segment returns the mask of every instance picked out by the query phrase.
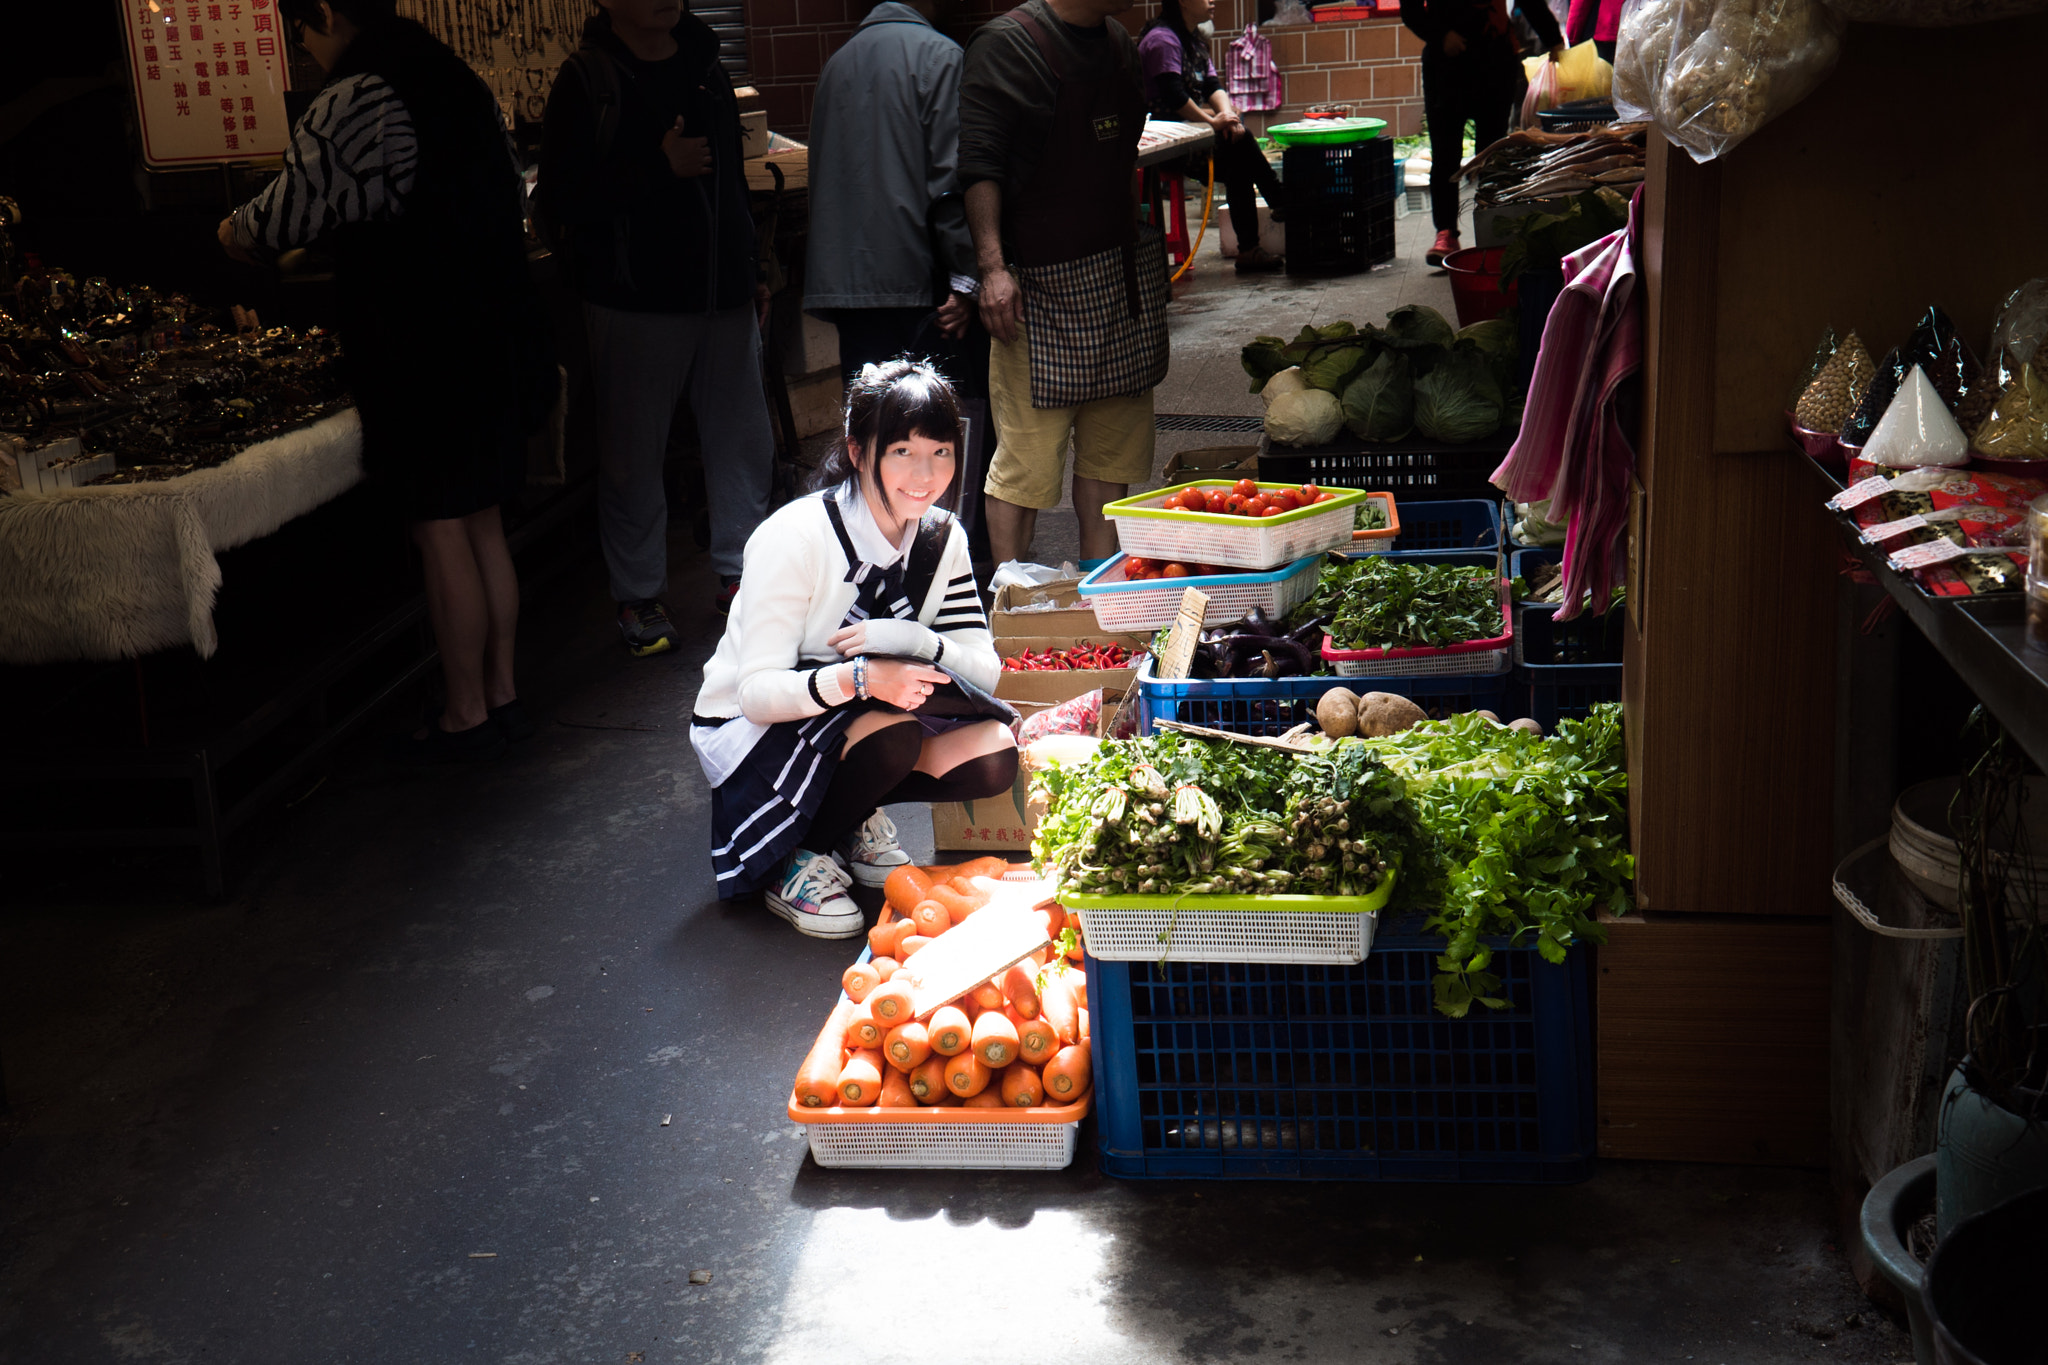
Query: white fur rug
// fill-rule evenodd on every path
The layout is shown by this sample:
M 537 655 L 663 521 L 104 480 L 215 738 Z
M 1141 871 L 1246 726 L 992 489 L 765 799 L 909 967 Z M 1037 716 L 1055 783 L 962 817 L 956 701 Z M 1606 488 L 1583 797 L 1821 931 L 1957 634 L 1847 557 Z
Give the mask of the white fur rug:
M 219 466 L 163 482 L 0 496 L 0 662 L 26 664 L 76 659 L 113 660 L 189 643 L 205 658 L 218 646 L 211 612 L 222 577 L 215 554 L 266 535 L 346 491 L 363 478 L 359 416 L 351 408 L 309 427 L 251 447 Z

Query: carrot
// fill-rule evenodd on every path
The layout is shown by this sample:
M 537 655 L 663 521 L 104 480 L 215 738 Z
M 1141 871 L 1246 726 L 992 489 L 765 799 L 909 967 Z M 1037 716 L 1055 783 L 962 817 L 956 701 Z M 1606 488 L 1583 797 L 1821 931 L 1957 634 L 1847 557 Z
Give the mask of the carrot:
M 1078 1041 L 1082 1043 L 1088 1043 L 1091 1039 L 1089 1023 L 1089 1013 L 1085 1007 L 1077 1010 L 1078 1020 Z
M 999 1109 L 1007 1107 L 998 1088 L 990 1087 L 971 1097 L 963 1100 L 962 1108 L 991 1109 Z
M 907 1074 L 893 1069 L 886 1069 L 884 1074 L 880 1090 L 880 1106 L 886 1108 L 915 1108 L 919 1104 L 910 1087 Z
M 933 941 L 931 937 L 920 934 L 911 934 L 900 939 L 896 955 L 900 961 L 906 961 L 922 948 Z
M 982 1010 L 1000 1010 L 1004 1002 L 1004 993 L 998 980 L 992 979 L 979 985 L 968 994 Z
M 854 1009 L 848 1020 L 845 1032 L 845 1046 L 851 1049 L 879 1048 L 887 1030 L 875 1020 L 870 1009 L 865 1003 Z
M 856 1007 L 842 1001 L 836 1003 L 812 1048 L 803 1061 L 795 1078 L 794 1093 L 799 1107 L 812 1108 L 829 1107 L 838 1103 L 837 1084 L 842 1066 L 842 1044 L 848 1021 Z
M 867 935 L 871 957 L 877 960 L 888 955 L 892 951 L 897 933 L 897 920 L 885 919 L 869 929 Z
M 991 1009 L 976 1018 L 972 1033 L 974 1053 L 992 1070 L 1000 1070 L 1016 1060 L 1019 1048 L 1018 1031 L 1003 1012 Z
M 929 882 L 933 884 L 943 884 L 958 872 L 958 865 L 929 865 L 920 869 L 926 876 Z
M 953 886 L 946 884 L 935 884 L 929 893 L 930 902 L 942 905 L 949 915 L 949 923 L 962 922 L 988 900 L 985 896 L 964 896 Z
M 945 1076 L 946 1057 L 935 1055 L 928 1058 L 909 1074 L 908 1083 L 910 1090 L 919 1103 L 927 1105 L 939 1104 L 948 1094 Z
M 920 902 L 912 911 L 912 918 L 917 927 L 917 933 L 929 937 L 936 937 L 944 933 L 955 922 L 947 906 L 934 899 L 927 899 Z
M 1019 1030 L 1019 1053 L 1021 1060 L 1035 1066 L 1041 1065 L 1052 1058 L 1063 1045 L 1051 1020 L 1041 1015 L 1038 1019 L 1026 1022 Z
M 1044 985 L 1041 996 L 1043 1012 L 1053 1023 L 1063 1043 L 1072 1044 L 1078 1041 L 1078 1008 L 1071 985 L 1067 979 L 1070 973 L 1056 967 L 1043 972 Z M 878 1008 L 877 1018 L 883 1017 Z
M 1003 995 L 1011 1007 L 1026 1020 L 1036 1018 L 1042 1011 L 1032 972 L 1026 965 L 1020 963 L 1011 967 L 1003 976 L 1001 987 Z
M 1048 1102 L 1062 1105 L 1074 1102 L 1086 1094 L 1091 1083 L 1091 1046 L 1086 1043 L 1079 1043 L 1062 1049 L 1043 1069 L 1042 1078 Z
M 947 1059 L 944 1075 L 949 1093 L 964 1099 L 979 1094 L 988 1087 L 993 1074 L 979 1057 L 969 1050 Z
M 1043 1102 L 1043 1086 L 1038 1069 L 1021 1061 L 1004 1069 L 1000 1081 L 1000 1093 L 1005 1106 L 1024 1108 L 1037 1106 Z
M 1046 908 L 1042 913 L 1046 922 L 1047 936 L 1052 943 L 1057 944 L 1067 923 L 1066 912 L 1060 907 L 1055 905 Z
M 927 1027 L 929 1045 L 932 1051 L 943 1057 L 951 1057 L 968 1050 L 972 1041 L 971 1023 L 965 1012 L 956 1005 L 945 1005 L 934 1012 Z
M 914 1017 L 913 998 L 910 985 L 900 975 L 880 985 L 871 993 L 866 1001 L 876 1020 L 887 1030 Z
M 853 1053 L 840 1072 L 838 1090 L 841 1103 L 851 1107 L 871 1107 L 879 1101 L 884 1066 L 880 1052 L 870 1049 L 862 1049 Z
M 848 997 L 855 1003 L 863 1002 L 869 993 L 883 980 L 871 963 L 855 963 L 846 969 L 842 977 L 842 985 Z
M 1076 978 L 1069 983 L 1075 997 L 1078 1007 L 1085 1009 L 1088 1004 L 1088 995 L 1085 974 L 1077 974 Z
M 882 981 L 888 981 L 900 968 L 900 964 L 893 957 L 884 956 L 872 959 L 870 965 L 874 967 Z
M 907 914 L 929 893 L 931 878 L 926 872 L 913 866 L 905 865 L 890 872 L 884 882 L 883 893 L 887 905 L 899 914 Z
M 882 1044 L 882 1050 L 890 1065 L 899 1071 L 909 1072 L 930 1057 L 931 1049 L 927 1027 L 913 1019 L 896 1026 L 887 1033 Z
M 969 861 L 956 867 L 952 880 L 963 880 L 971 882 L 972 877 L 981 876 L 999 879 L 1009 870 L 1011 865 L 1003 858 L 992 856 L 984 856 Z
M 978 886 L 967 876 L 956 876 L 945 883 L 962 897 L 972 903 L 977 909 L 987 904 L 993 898 L 987 890 Z

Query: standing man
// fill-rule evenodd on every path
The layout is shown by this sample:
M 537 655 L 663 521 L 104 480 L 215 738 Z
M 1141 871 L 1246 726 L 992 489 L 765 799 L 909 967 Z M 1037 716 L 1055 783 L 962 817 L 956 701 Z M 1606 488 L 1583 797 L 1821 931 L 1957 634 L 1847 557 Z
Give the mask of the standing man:
M 843 373 L 849 384 L 865 364 L 882 362 L 916 348 L 944 362 L 937 341 L 963 336 L 977 285 L 972 245 L 956 186 L 962 49 L 933 28 L 937 0 L 884 0 L 822 69 L 813 105 L 810 169 L 812 216 L 806 269 L 805 310 L 836 325 Z M 944 368 L 956 385 L 964 377 L 949 363 Z
M 993 338 L 989 389 L 999 441 L 984 490 L 991 547 L 997 562 L 1028 556 L 1039 511 L 1059 504 L 1069 440 L 1075 451 L 1072 491 L 1084 559 L 1098 563 L 1117 551 L 1116 531 L 1100 509 L 1151 475 L 1154 450 L 1152 390 L 1167 371 L 1166 264 L 1158 233 L 1138 234 L 1135 216 L 1135 156 L 1146 109 L 1135 42 L 1122 25 L 1105 22 L 1132 0 L 1027 0 L 983 27 L 970 42 L 961 94 L 960 173 L 981 282 L 979 312 Z
M 739 114 L 713 31 L 674 0 L 597 0 L 602 9 L 585 26 L 580 50 L 564 64 L 545 106 L 540 190 L 543 212 L 566 240 L 569 276 L 583 299 L 600 423 L 600 535 L 625 645 L 642 658 L 674 648 L 677 634 L 660 599 L 667 582 L 667 508 L 662 472 L 675 406 L 686 392 L 698 427 L 713 526 L 710 553 L 720 587 L 713 604 L 724 613 L 738 588 L 745 542 L 768 511 L 774 450 L 762 384 L 760 331 L 767 304 L 742 162 Z
M 1511 6 L 1510 0 L 1401 0 L 1402 23 L 1425 43 L 1422 62 L 1426 125 L 1430 136 L 1432 213 L 1437 235 L 1425 258 L 1434 267 L 1460 246 L 1459 176 L 1463 164 L 1464 129 L 1468 118 L 1475 126 L 1475 147 L 1483 149 L 1506 135 L 1511 109 L 1519 100 L 1524 83 L 1517 44 L 1510 30 L 1510 8 L 1519 8 L 1555 61 L 1562 57 L 1562 40 L 1556 20 L 1544 2 Z

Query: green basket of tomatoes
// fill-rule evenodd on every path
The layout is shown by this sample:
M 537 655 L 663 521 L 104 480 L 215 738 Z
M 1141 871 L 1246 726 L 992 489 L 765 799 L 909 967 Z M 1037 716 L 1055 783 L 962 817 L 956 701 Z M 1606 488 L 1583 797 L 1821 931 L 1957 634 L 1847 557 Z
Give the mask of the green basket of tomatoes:
M 1321 488 L 1314 484 L 1263 483 L 1248 478 L 1199 480 L 1107 503 L 1102 514 L 1116 522 L 1122 549 L 1142 559 L 1196 563 L 1239 569 L 1270 569 L 1306 556 L 1351 546 L 1355 510 L 1368 496 L 1361 490 Z

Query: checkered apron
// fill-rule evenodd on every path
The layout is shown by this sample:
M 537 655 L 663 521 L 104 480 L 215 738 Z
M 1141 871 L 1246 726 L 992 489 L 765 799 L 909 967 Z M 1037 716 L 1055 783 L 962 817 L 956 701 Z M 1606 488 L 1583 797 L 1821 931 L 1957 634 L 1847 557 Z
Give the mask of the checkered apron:
M 1030 353 L 1031 399 L 1033 408 L 1058 410 L 1096 400 L 1142 393 L 1157 386 L 1166 375 L 1170 358 L 1165 310 L 1168 297 L 1168 272 L 1162 234 L 1148 227 L 1139 233 L 1136 243 L 1060 264 L 1017 267 Z

